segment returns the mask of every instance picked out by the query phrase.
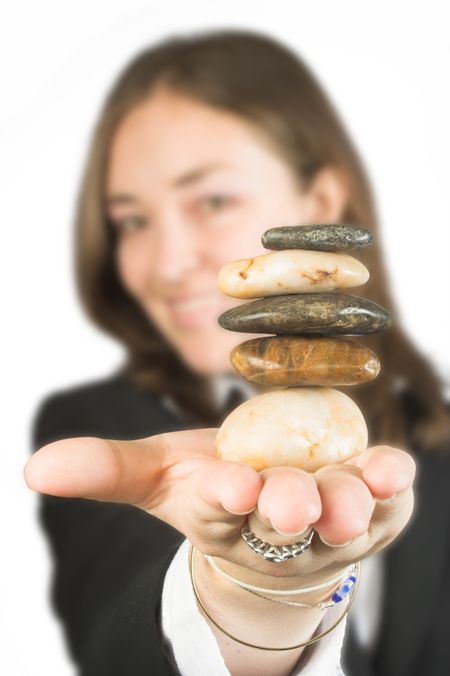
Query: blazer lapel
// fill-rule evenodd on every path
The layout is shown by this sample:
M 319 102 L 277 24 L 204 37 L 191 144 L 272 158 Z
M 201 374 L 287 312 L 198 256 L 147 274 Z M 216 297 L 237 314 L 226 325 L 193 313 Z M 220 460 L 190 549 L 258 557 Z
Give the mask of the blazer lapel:
M 418 465 L 418 474 L 415 493 L 416 499 L 413 517 L 405 532 L 387 553 L 385 596 L 382 629 L 377 654 L 377 673 L 387 676 L 399 676 L 412 673 L 409 669 L 419 649 L 425 632 L 433 624 L 433 611 L 444 571 L 448 521 L 448 471 L 442 471 L 449 466 L 437 458 L 423 455 L 415 458 Z

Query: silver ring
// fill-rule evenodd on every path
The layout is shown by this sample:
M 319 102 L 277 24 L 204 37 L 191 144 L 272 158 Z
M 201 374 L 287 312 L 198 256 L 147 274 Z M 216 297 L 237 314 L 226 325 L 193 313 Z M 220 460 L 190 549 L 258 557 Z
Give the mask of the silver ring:
M 296 558 L 309 548 L 313 539 L 314 531 L 312 528 L 304 539 L 288 545 L 277 545 L 262 541 L 256 534 L 252 532 L 246 523 L 241 530 L 241 536 L 248 546 L 256 553 L 264 559 L 276 563 L 283 562 L 292 558 Z

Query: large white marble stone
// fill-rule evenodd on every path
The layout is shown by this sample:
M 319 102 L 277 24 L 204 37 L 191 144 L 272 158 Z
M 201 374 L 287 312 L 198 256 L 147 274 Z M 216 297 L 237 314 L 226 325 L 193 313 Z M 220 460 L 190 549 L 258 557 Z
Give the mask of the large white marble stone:
M 302 387 L 278 390 L 253 397 L 233 410 L 224 421 L 216 436 L 216 454 L 219 459 L 230 461 L 239 461 L 250 465 L 258 471 L 268 467 L 286 465 L 300 468 L 312 472 L 328 464 L 342 462 L 366 449 L 368 438 L 367 428 L 362 413 L 350 397 L 335 389 L 318 387 Z

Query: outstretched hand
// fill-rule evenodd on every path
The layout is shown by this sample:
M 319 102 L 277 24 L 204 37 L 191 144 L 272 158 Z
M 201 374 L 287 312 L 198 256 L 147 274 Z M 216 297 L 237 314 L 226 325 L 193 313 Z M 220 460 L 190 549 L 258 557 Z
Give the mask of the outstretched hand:
M 328 578 L 349 564 L 379 550 L 394 539 L 407 523 L 413 508 L 412 485 L 416 468 L 412 459 L 405 451 L 386 446 L 373 447 L 341 464 L 330 465 L 311 474 L 296 468 L 282 466 L 269 468 L 259 472 L 246 464 L 217 460 L 214 450 L 215 428 L 166 433 L 131 441 L 117 441 L 86 437 L 62 440 L 44 446 L 31 457 L 25 466 L 25 478 L 29 488 L 46 494 L 132 504 L 164 521 L 185 535 L 200 551 L 263 574 L 290 577 L 301 576 L 303 585 Z M 311 547 L 299 557 L 280 564 L 265 561 L 249 549 L 240 536 L 241 529 L 248 518 L 250 528 L 262 539 L 275 544 L 288 544 L 302 538 L 301 533 L 312 524 L 316 533 Z

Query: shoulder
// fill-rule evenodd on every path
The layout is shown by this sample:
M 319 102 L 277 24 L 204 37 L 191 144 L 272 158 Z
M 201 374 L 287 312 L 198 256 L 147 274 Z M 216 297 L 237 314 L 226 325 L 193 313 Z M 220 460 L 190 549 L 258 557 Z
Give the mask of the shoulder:
M 120 374 L 106 378 L 62 389 L 51 393 L 40 401 L 32 419 L 32 445 L 34 450 L 43 445 L 62 438 L 78 436 L 97 436 L 107 438 L 137 438 L 175 429 L 179 429 L 179 423 L 174 415 L 164 404 L 161 397 L 138 387 Z

